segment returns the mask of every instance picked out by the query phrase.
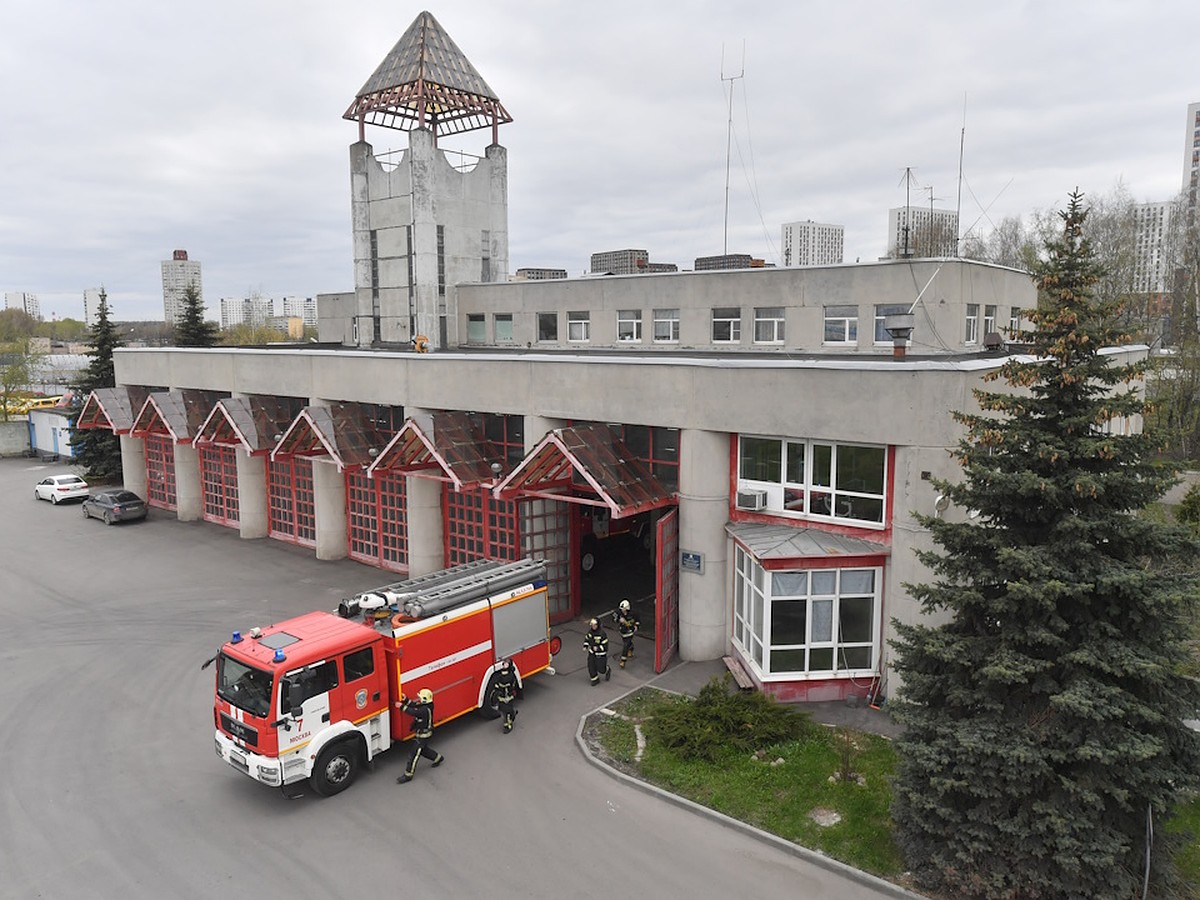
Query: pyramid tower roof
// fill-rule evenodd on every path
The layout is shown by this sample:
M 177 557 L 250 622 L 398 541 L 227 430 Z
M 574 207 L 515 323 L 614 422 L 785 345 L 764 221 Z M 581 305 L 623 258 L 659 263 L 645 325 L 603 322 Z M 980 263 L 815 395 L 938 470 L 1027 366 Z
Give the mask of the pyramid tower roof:
M 430 12 L 422 11 L 359 91 L 343 118 L 359 121 L 361 137 L 363 122 L 406 131 L 424 127 L 432 129 L 436 135 L 464 132 L 491 127 L 495 141 L 498 124 L 513 121 L 496 95 Z

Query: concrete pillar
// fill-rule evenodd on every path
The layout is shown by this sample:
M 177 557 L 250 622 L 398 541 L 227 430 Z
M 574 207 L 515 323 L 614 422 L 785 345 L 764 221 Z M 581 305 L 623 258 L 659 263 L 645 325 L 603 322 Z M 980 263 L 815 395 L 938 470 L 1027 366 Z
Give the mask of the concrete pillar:
M 729 514 L 729 437 L 728 433 L 683 429 L 680 436 L 679 508 L 680 548 L 703 554 L 703 572 L 679 571 L 679 650 L 681 659 L 697 661 L 717 659 L 726 654 L 729 643 L 728 625 L 730 614 L 728 559 L 729 540 L 724 530 Z
M 533 449 L 545 436 L 549 431 L 566 426 L 568 420 L 526 414 L 524 418 L 524 441 L 526 454 Z
M 406 481 L 409 574 L 414 577 L 441 570 L 445 565 L 444 528 L 442 501 L 443 483 L 433 479 L 409 475 Z M 405 413 L 428 434 L 432 426 L 432 413 L 428 410 L 416 407 L 406 406 Z
M 145 500 L 147 497 L 147 478 L 145 458 L 145 443 L 143 438 L 126 435 L 119 435 L 121 459 L 123 487 L 137 494 Z
M 346 558 L 348 554 L 348 544 L 345 477 L 333 460 L 314 457 L 313 462 L 314 509 L 316 540 L 316 558 L 322 560 L 333 560 Z
M 239 499 L 239 533 L 242 538 L 249 539 L 266 537 L 268 533 L 268 494 L 266 474 L 267 455 L 251 455 L 243 446 L 236 449 L 237 482 Z
M 184 522 L 197 521 L 202 517 L 203 505 L 202 485 L 198 451 L 194 445 L 177 443 L 174 448 L 174 460 L 176 491 L 177 519 Z

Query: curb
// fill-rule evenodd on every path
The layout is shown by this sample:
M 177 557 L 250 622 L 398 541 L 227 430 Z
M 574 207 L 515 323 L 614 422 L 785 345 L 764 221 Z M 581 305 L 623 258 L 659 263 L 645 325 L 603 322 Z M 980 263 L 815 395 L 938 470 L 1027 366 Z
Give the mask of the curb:
M 604 708 L 620 701 L 645 685 L 640 686 L 581 716 L 575 736 L 576 743 L 588 762 L 614 779 L 652 796 L 697 814 L 770 845 L 800 859 L 818 866 L 878 892 L 883 895 L 906 900 L 929 900 L 922 895 L 917 894 L 874 875 L 857 869 L 810 849 L 797 844 L 631 776 L 613 767 L 592 753 L 583 735 L 586 724 Z

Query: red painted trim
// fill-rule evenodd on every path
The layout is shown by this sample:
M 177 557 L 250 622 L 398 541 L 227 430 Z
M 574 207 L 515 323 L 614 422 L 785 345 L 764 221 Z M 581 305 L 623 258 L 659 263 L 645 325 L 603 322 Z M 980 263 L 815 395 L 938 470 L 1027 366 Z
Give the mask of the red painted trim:
M 805 570 L 874 567 L 884 566 L 888 557 L 882 554 L 877 555 L 809 557 L 799 557 L 764 560 L 757 560 L 765 571 L 785 570 Z M 742 545 L 743 549 L 753 555 L 749 549 Z

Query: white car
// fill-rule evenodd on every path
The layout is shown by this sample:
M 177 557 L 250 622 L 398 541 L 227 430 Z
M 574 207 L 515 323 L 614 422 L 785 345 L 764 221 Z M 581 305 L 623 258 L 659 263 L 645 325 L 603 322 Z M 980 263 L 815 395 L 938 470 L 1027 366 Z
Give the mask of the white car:
M 35 499 L 44 500 L 49 500 L 52 504 L 56 504 L 63 500 L 84 499 L 89 495 L 89 487 L 86 481 L 77 475 L 66 473 L 49 476 L 38 482 L 35 488 Z

